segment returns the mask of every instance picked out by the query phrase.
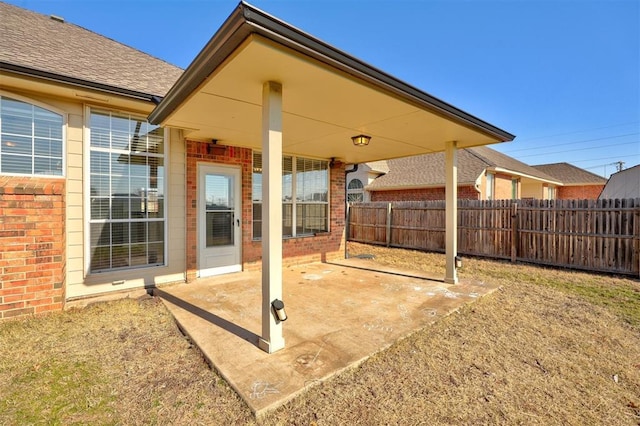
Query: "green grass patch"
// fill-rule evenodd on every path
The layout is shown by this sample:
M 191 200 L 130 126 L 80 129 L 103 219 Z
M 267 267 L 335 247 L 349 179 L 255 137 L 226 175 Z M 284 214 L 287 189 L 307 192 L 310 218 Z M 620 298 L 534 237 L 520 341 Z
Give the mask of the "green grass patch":
M 19 424 L 34 424 L 39 423 L 46 419 L 47 424 L 55 425 L 62 424 L 83 424 L 89 419 L 102 418 L 106 423 L 111 412 L 109 405 L 112 399 L 104 389 L 104 384 L 99 381 L 96 372 L 99 366 L 89 362 L 66 359 L 49 359 L 24 369 L 12 372 L 12 379 L 3 386 L 3 397 L 0 401 L 0 412 L 7 414 L 12 413 L 12 418 Z

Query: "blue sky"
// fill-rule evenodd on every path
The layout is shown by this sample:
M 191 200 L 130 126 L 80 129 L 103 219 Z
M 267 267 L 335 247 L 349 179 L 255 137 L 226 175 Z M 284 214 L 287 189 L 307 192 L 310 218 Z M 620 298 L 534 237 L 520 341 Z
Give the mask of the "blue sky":
M 252 0 L 251 4 L 433 95 L 516 135 L 515 142 L 492 146 L 530 165 L 565 161 L 606 177 L 616 170 L 616 162 L 623 161 L 626 168 L 640 163 L 640 0 L 500 0 L 425 0 L 401 1 L 362 0 L 316 1 L 302 0 Z M 237 0 L 139 0 L 117 1 L 91 0 L 9 0 L 8 2 L 36 12 L 61 16 L 66 20 L 185 68 L 237 5 Z

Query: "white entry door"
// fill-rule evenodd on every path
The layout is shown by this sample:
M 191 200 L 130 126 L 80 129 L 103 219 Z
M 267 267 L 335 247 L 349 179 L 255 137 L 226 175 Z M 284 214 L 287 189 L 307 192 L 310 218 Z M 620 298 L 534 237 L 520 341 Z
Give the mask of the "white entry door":
M 200 165 L 198 171 L 199 176 L 198 217 L 198 268 L 200 277 L 236 272 L 241 270 L 241 186 L 240 169 L 231 167 Z

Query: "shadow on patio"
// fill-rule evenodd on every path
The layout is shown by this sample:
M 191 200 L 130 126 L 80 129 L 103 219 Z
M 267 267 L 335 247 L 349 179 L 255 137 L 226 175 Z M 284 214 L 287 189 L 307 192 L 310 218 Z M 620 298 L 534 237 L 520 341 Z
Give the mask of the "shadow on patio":
M 154 290 L 162 298 L 181 328 L 201 350 L 211 364 L 247 403 L 257 416 L 286 402 L 310 386 L 320 382 L 347 368 L 353 367 L 402 338 L 494 290 L 495 286 L 478 282 L 462 282 L 456 285 L 449 285 L 419 273 L 385 269 L 371 260 L 350 259 L 332 263 L 317 263 L 283 269 L 283 297 L 289 318 L 284 324 L 285 349 L 269 355 L 257 347 L 261 327 L 261 272 L 245 272 L 198 280 L 194 283 L 169 286 Z

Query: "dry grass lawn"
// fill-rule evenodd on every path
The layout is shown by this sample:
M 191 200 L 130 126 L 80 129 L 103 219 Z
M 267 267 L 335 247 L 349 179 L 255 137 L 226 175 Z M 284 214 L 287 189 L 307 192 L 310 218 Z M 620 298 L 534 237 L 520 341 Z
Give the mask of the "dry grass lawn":
M 259 423 L 308 425 L 361 424 L 594 424 L 640 425 L 640 282 L 630 279 L 467 258 L 460 276 L 497 282 L 503 289 L 385 350 L 358 367 L 313 388 L 290 403 L 261 419 Z M 167 311 L 156 298 L 95 304 L 84 309 L 0 324 L 0 424 L 249 424 L 256 423 L 247 407 L 216 373 L 209 369 L 196 349 L 181 335 Z M 351 253 L 374 253 L 378 262 L 443 274 L 443 255 L 350 244 Z

